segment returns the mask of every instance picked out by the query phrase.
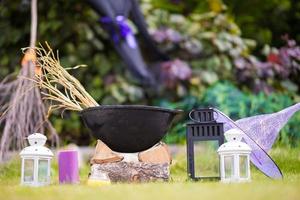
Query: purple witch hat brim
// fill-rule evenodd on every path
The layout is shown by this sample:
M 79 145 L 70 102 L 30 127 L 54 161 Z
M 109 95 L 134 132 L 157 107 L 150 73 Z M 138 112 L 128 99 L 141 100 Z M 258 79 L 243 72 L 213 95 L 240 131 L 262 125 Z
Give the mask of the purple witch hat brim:
M 226 115 L 220 111 L 216 109 L 214 109 L 218 114 L 217 121 L 223 123 L 224 123 L 224 131 L 235 128 L 239 129 L 244 132 L 244 142 L 245 142 L 251 147 L 252 151 L 250 157 L 251 162 L 261 171 L 266 175 L 269 177 L 273 178 L 278 179 L 282 178 L 283 176 L 280 169 L 279 168 L 270 156 L 261 148 L 259 144 L 258 144 L 240 127 L 232 120 Z
M 215 110 L 218 114 L 217 121 L 224 123 L 224 131 L 234 128 L 238 128 L 245 133 L 244 141 L 252 148 L 252 152 L 250 156 L 251 162 L 261 171 L 266 175 L 271 178 L 277 179 L 281 179 L 283 176 L 279 168 L 276 164 L 268 154 L 267 151 L 269 151 L 274 143 L 278 135 L 281 128 L 286 124 L 290 117 L 292 117 L 294 113 L 300 110 L 300 102 L 294 105 L 280 111 L 276 113 L 260 115 L 241 119 L 235 122 L 226 115 L 220 111 L 216 109 Z

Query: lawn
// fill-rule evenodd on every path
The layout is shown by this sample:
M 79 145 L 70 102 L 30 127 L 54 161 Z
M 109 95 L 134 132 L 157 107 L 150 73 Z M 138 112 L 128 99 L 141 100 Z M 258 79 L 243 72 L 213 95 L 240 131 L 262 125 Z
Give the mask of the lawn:
M 244 184 L 222 184 L 218 182 L 194 182 L 187 180 L 186 173 L 186 163 L 184 153 L 179 153 L 174 159 L 171 171 L 172 179 L 167 183 L 130 184 L 115 184 L 99 187 L 86 186 L 87 175 L 89 170 L 87 164 L 81 171 L 81 181 L 80 185 L 57 185 L 57 166 L 53 166 L 53 174 L 52 178 L 53 182 L 51 186 L 39 188 L 31 188 L 19 186 L 19 178 L 20 166 L 18 161 L 13 161 L 0 167 L 0 200 L 6 200 L 17 199 L 15 200 L 29 199 L 33 200 L 41 199 L 45 200 L 50 199 L 60 200 L 61 199 L 103 199 L 107 200 L 114 199 L 147 199 L 151 200 L 164 199 L 186 199 L 190 200 L 195 199 L 242 199 L 262 199 L 266 200 L 281 199 L 300 199 L 300 149 L 276 148 L 272 150 L 271 154 L 281 168 L 284 174 L 284 180 L 272 180 L 266 177 L 252 167 L 252 182 Z

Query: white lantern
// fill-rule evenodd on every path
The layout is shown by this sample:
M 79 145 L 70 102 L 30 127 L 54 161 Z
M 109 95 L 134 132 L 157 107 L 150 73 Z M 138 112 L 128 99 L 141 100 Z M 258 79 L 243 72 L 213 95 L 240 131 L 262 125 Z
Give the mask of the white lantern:
M 227 142 L 223 144 L 219 147 L 218 152 L 220 159 L 220 170 L 221 182 L 227 183 L 234 182 L 247 182 L 251 181 L 250 168 L 250 157 L 251 149 L 245 142 L 241 142 L 244 133 L 238 129 L 231 129 L 224 133 Z
M 21 174 L 21 184 L 29 186 L 41 186 L 50 184 L 50 173 L 51 167 L 50 163 L 53 156 L 53 153 L 48 148 L 44 147 L 47 139 L 43 134 L 37 133 L 29 135 L 27 139 L 28 139 L 30 146 L 23 149 L 20 153 L 22 159 Z

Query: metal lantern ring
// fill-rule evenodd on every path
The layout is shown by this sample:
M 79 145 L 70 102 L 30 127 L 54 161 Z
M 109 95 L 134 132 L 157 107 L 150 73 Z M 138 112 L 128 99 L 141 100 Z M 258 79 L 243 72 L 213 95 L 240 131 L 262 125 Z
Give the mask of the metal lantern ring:
M 20 154 L 22 160 L 21 173 L 21 185 L 32 186 L 42 186 L 50 184 L 50 180 L 51 160 L 54 154 L 48 148 L 44 147 L 47 139 L 43 134 L 35 133 L 28 136 L 28 141 L 30 145 L 22 150 Z

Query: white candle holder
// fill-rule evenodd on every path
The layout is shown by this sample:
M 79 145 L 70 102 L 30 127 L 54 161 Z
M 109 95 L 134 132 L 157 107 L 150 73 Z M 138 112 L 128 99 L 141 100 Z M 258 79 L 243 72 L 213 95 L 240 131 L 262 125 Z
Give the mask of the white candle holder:
M 40 186 L 49 185 L 50 183 L 51 160 L 54 154 L 48 148 L 44 147 L 47 139 L 43 134 L 37 133 L 29 135 L 27 139 L 28 139 L 30 146 L 24 148 L 20 153 L 22 161 L 21 172 L 21 185 L 32 186 Z
M 220 168 L 221 182 L 227 183 L 236 182 L 247 182 L 251 181 L 250 166 L 250 158 L 251 148 L 245 143 L 241 141 L 244 133 L 238 129 L 231 129 L 224 133 L 225 137 L 228 142 L 225 143 L 219 147 L 218 152 L 220 159 Z

